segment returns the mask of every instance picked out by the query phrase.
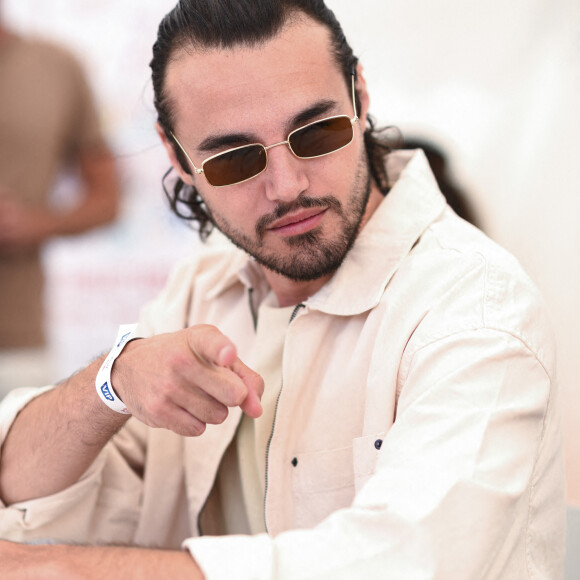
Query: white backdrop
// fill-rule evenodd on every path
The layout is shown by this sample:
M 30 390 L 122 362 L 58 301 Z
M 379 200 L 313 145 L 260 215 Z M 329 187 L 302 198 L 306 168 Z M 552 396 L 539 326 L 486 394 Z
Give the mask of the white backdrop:
M 398 125 L 404 133 L 434 138 L 450 153 L 455 174 L 471 196 L 486 232 L 517 255 L 544 293 L 552 313 L 560 350 L 559 372 L 565 398 L 565 428 L 569 503 L 580 505 L 580 448 L 577 444 L 580 407 L 580 338 L 576 330 L 580 325 L 580 229 L 575 225 L 580 216 L 580 3 L 576 0 L 437 0 L 327 0 L 338 15 L 364 65 L 372 100 L 371 110 L 380 123 Z M 105 0 L 3 0 L 6 19 L 19 29 L 53 37 L 74 48 L 90 73 L 110 140 L 117 153 L 124 177 L 125 207 L 120 223 L 99 233 L 52 244 L 46 256 L 49 273 L 50 330 L 60 374 L 70 372 L 111 343 L 118 323 L 133 321 L 143 301 L 155 294 L 176 258 L 196 249 L 196 237 L 169 215 L 160 187 L 160 178 L 168 163 L 154 133 L 148 63 L 158 21 L 175 1 Z M 70 180 L 59 186 L 65 192 L 72 187 Z

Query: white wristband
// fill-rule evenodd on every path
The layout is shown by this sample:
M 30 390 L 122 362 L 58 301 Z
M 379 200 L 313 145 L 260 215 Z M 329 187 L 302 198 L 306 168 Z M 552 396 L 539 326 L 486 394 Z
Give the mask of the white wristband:
M 108 407 L 117 412 L 123 414 L 131 414 L 123 402 L 114 391 L 111 382 L 110 374 L 114 362 L 128 342 L 135 337 L 135 331 L 138 324 L 131 324 L 129 325 L 121 325 L 114 346 L 104 361 L 97 374 L 95 384 L 97 392 L 100 398 Z

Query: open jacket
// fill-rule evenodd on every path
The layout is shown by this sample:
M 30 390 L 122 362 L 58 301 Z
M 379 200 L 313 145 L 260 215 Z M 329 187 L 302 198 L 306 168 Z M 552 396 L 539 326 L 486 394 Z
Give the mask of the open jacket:
M 564 524 L 564 484 L 552 334 L 541 298 L 515 259 L 453 213 L 446 204 L 421 152 L 390 154 L 387 167 L 394 185 L 356 240 L 340 269 L 318 293 L 296 308 L 286 330 L 281 389 L 268 451 L 264 516 L 268 533 L 254 536 L 200 536 L 200 513 L 211 489 L 223 454 L 235 435 L 241 411 L 232 408 L 225 424 L 209 427 L 202 437 L 185 439 L 168 431 L 149 429 L 132 418 L 77 484 L 54 496 L 2 508 L 0 512 L 0 536 L 20 541 L 46 537 L 57 541 L 123 543 L 190 549 L 209 580 L 216 578 L 330 578 L 458 579 L 483 578 L 554 580 L 563 576 Z M 268 289 L 254 261 L 228 244 L 217 244 L 177 267 L 160 297 L 143 309 L 138 326 L 142 336 L 174 331 L 196 323 L 213 323 L 238 346 L 240 358 L 252 367 L 255 310 Z M 9 396 L 0 408 L 0 435 L 4 436 L 19 408 L 39 391 L 22 389 Z

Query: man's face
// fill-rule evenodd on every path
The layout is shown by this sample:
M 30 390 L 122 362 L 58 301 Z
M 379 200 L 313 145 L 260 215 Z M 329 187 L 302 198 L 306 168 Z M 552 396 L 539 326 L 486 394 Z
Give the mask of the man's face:
M 332 58 L 326 29 L 305 18 L 287 27 L 274 39 L 253 49 L 213 50 L 202 52 L 184 51 L 168 66 L 167 91 L 173 102 L 176 134 L 197 168 L 207 158 L 227 149 L 251 143 L 261 143 L 267 146 L 286 140 L 288 133 L 304 124 L 333 115 L 354 115 L 351 93 Z M 220 188 L 210 186 L 203 175 L 190 176 L 180 171 L 181 179 L 196 186 L 206 205 L 216 226 L 237 245 L 254 257 L 263 266 L 293 280 L 315 280 L 336 270 L 351 246 L 361 225 L 379 202 L 380 193 L 371 185 L 363 139 L 363 129 L 357 122 L 353 142 L 344 149 L 324 157 L 306 160 L 296 158 L 285 145 L 268 150 L 268 167 L 263 173 L 247 182 Z M 366 118 L 367 97 L 365 91 L 360 118 Z

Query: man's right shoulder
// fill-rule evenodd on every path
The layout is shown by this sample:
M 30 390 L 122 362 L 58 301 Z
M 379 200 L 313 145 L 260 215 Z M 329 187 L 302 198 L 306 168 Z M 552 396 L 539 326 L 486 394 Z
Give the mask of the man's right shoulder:
M 190 255 L 178 261 L 173 269 L 173 273 L 178 273 L 181 277 L 185 276 L 192 280 L 199 276 L 209 276 L 221 279 L 239 271 L 248 261 L 248 257 L 246 253 L 236 247 L 227 240 L 221 240 L 199 244 Z
M 194 303 L 198 304 L 213 300 L 222 292 L 233 285 L 240 282 L 239 273 L 248 260 L 247 254 L 229 244 L 210 244 L 197 246 L 191 256 L 182 259 L 175 264 L 164 287 L 155 299 L 146 304 L 142 310 L 139 320 L 139 335 L 144 336 L 174 331 L 190 323 L 190 314 Z

